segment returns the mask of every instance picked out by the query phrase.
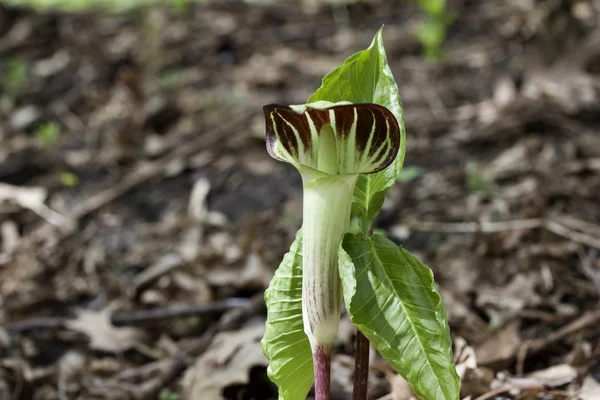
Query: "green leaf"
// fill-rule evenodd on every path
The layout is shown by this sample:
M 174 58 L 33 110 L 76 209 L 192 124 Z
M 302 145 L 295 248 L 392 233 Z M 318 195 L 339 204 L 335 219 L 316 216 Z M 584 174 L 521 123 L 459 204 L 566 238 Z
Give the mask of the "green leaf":
M 380 235 L 374 235 L 370 238 L 362 234 L 347 234 L 342 244 L 345 251 L 340 251 L 340 272 L 346 306 L 353 323 L 366 336 L 385 359 L 407 380 L 418 396 L 424 400 L 458 400 L 460 382 L 453 363 L 452 344 L 445 310 L 440 297 L 435 288 L 432 271 L 407 251 Z
M 400 149 L 393 163 L 384 170 L 375 174 L 361 175 L 358 179 L 354 193 L 353 214 L 358 218 L 362 231 L 366 233 L 370 229 L 373 220 L 380 210 L 386 193 L 394 184 L 402 168 L 406 146 L 406 138 L 403 120 L 403 112 L 397 86 L 387 62 L 382 36 L 382 28 L 377 33 L 369 48 L 353 55 L 346 60 L 343 65 L 332 71 L 323 78 L 322 86 L 311 96 L 308 102 L 325 101 L 335 102 L 344 101 L 355 103 L 374 103 L 385 107 L 391 111 L 398 121 L 400 129 Z
M 308 338 L 304 331 L 302 315 L 302 231 L 299 230 L 289 252 L 285 255 L 270 284 L 265 293 L 265 300 L 268 310 L 264 337 L 261 343 L 263 351 L 270 362 L 267 372 L 270 378 L 279 388 L 279 400 L 304 400 L 312 386 L 314 373 L 312 359 L 312 354 Z

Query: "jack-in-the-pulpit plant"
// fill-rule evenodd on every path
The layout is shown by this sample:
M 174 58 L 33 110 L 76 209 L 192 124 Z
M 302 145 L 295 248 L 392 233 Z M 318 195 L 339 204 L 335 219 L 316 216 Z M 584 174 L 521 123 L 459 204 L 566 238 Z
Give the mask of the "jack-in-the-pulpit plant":
M 432 272 L 412 255 L 383 236 L 370 234 L 374 218 L 379 214 L 386 193 L 395 182 L 402 167 L 405 149 L 405 136 L 398 90 L 387 63 L 380 30 L 369 48 L 354 55 L 323 79 L 323 84 L 305 105 L 289 106 L 270 105 L 264 107 L 268 151 L 271 156 L 294 165 L 303 178 L 303 225 L 289 251 L 284 258 L 264 296 L 269 310 L 262 347 L 270 362 L 268 375 L 278 385 L 280 400 L 300 400 L 305 398 L 314 380 L 316 400 L 330 400 L 330 357 L 340 318 L 342 298 L 353 324 L 408 382 L 423 400 L 458 400 L 459 382 L 453 362 L 450 334 L 443 305 L 434 285 Z M 359 221 L 360 233 L 349 233 L 351 214 Z

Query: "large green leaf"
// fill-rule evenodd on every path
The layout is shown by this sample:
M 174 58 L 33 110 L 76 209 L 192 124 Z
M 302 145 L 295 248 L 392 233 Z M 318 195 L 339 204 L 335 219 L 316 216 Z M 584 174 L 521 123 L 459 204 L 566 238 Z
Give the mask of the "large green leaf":
M 263 351 L 270 361 L 268 372 L 269 377 L 278 387 L 280 400 L 304 400 L 313 383 L 313 371 L 312 354 L 308 338 L 304 332 L 302 316 L 302 231 L 299 230 L 289 252 L 285 255 L 270 284 L 265 293 L 265 300 L 268 310 L 267 320 L 263 339 L 261 343 Z
M 387 62 L 382 36 L 382 28 L 377 33 L 370 47 L 353 55 L 346 60 L 343 65 L 332 71 L 323 78 L 322 86 L 311 96 L 308 102 L 323 101 L 337 102 L 344 101 L 355 103 L 374 103 L 384 106 L 392 112 L 398 121 L 401 135 L 400 150 L 394 162 L 384 170 L 375 174 L 363 175 L 359 177 L 355 188 L 352 212 L 358 218 L 362 231 L 366 233 L 371 226 L 373 220 L 378 214 L 383 204 L 383 200 L 387 192 L 394 184 L 399 174 L 403 164 L 406 146 L 406 138 L 403 120 L 403 112 L 397 86 Z
M 352 321 L 382 355 L 408 382 L 422 400 L 458 400 L 460 383 L 453 363 L 452 346 L 446 313 L 440 297 L 435 288 L 432 271 L 408 252 L 381 235 L 374 235 L 370 238 L 360 233 L 346 235 L 343 242 L 343 250 L 340 255 L 340 274 L 342 278 L 344 297 L 347 309 Z

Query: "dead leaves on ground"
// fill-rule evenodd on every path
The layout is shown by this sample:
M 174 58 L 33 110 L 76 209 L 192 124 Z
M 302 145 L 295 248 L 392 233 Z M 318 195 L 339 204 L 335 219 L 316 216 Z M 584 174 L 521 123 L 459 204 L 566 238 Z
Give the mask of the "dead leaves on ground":
M 17 102 L 0 101 L 0 112 L 11 111 L 0 125 L 0 179 L 13 182 L 0 184 L 0 324 L 9 328 L 19 321 L 44 316 L 36 329 L 0 332 L 0 397 L 21 387 L 21 398 L 48 399 L 82 396 L 131 400 L 144 396 L 139 387 L 154 389 L 164 397 L 210 393 L 217 398 L 258 392 L 275 396 L 264 374 L 265 361 L 259 346 L 261 320 L 229 332 L 212 332 L 220 314 L 177 318 L 131 327 L 111 325 L 116 298 L 127 311 L 186 305 L 209 306 L 224 298 L 255 295 L 263 290 L 301 221 L 300 179 L 265 155 L 255 106 L 283 99 L 302 103 L 314 89 L 322 76 L 370 37 L 373 21 L 386 20 L 386 44 L 392 69 L 399 80 L 409 138 L 408 166 L 418 166 L 419 173 L 391 190 L 379 223 L 406 247 L 417 252 L 434 268 L 455 339 L 457 367 L 463 383 L 463 395 L 476 399 L 564 398 L 578 392 L 583 400 L 599 398 L 597 314 L 600 262 L 593 245 L 600 240 L 598 110 L 597 5 L 583 0 L 572 6 L 561 1 L 542 6 L 539 1 L 490 7 L 486 3 L 457 6 L 457 37 L 447 43 L 447 61 L 436 66 L 427 65 L 419 58 L 411 24 L 406 10 L 375 1 L 371 6 L 352 5 L 333 18 L 328 6 L 318 6 L 310 16 L 290 12 L 290 4 L 252 8 L 233 2 L 231 10 L 204 4 L 190 5 L 197 12 L 175 17 L 161 15 L 157 35 L 137 44 L 145 30 L 139 20 L 111 16 L 18 14 L 0 39 L 0 48 L 31 63 L 32 75 Z M 370 397 L 407 400 L 414 395 L 405 383 L 373 356 Z M 345 327 L 334 362 L 336 393 L 347 399 L 352 376 L 353 330 Z M 580 44 L 543 64 L 538 58 L 547 20 L 568 31 L 559 38 Z M 34 132 L 45 120 L 56 120 L 62 131 L 54 150 L 42 148 Z M 78 185 L 69 188 L 59 181 L 65 169 L 77 175 Z M 153 58 L 148 72 L 135 64 Z M 345 18 L 358 23 L 350 30 L 343 26 Z M 535 226 L 517 226 L 533 219 Z
M 139 329 L 130 327 L 117 327 L 112 324 L 111 319 L 111 315 L 115 308 L 114 306 L 109 306 L 100 311 L 78 310 L 76 319 L 67 322 L 66 325 L 69 329 L 79 332 L 85 335 L 89 338 L 89 347 L 93 350 L 112 353 L 119 354 L 136 347 L 143 339 L 144 335 Z
M 224 332 L 217 334 L 209 348 L 187 371 L 182 380 L 184 396 L 190 399 L 216 399 L 221 398 L 224 388 L 235 385 L 240 386 L 249 384 L 250 374 L 253 368 L 260 367 L 267 368 L 268 361 L 262 352 L 260 344 L 264 331 L 264 326 L 260 320 L 251 325 L 234 332 Z

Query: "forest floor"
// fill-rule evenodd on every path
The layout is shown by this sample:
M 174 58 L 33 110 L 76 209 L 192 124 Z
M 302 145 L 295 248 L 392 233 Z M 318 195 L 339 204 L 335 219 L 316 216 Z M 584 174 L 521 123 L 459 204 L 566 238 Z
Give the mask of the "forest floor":
M 312 8 L 288 1 L 264 6 L 229 0 L 192 5 L 180 13 L 159 7 L 125 14 L 38 12 L 0 7 L 0 393 L 0 400 L 101 399 L 276 399 L 276 389 L 266 377 L 266 362 L 259 345 L 265 318 L 263 292 L 301 223 L 301 179 L 292 167 L 272 160 L 265 151 L 262 106 L 269 103 L 301 104 L 319 87 L 321 78 L 353 53 L 366 47 L 383 23 L 386 50 L 404 105 L 408 142 L 404 174 L 387 199 L 376 227 L 417 255 L 432 268 L 449 315 L 463 395 L 473 399 L 600 399 L 600 100 L 600 5 L 598 1 L 448 2 L 457 16 L 447 38 L 443 63 L 426 62 L 413 32 L 422 17 L 418 9 L 401 1 L 368 1 Z M 333 363 L 335 399 L 350 399 L 354 329 L 344 317 Z M 373 354 L 369 399 L 409 400 L 411 392 L 386 363 Z

